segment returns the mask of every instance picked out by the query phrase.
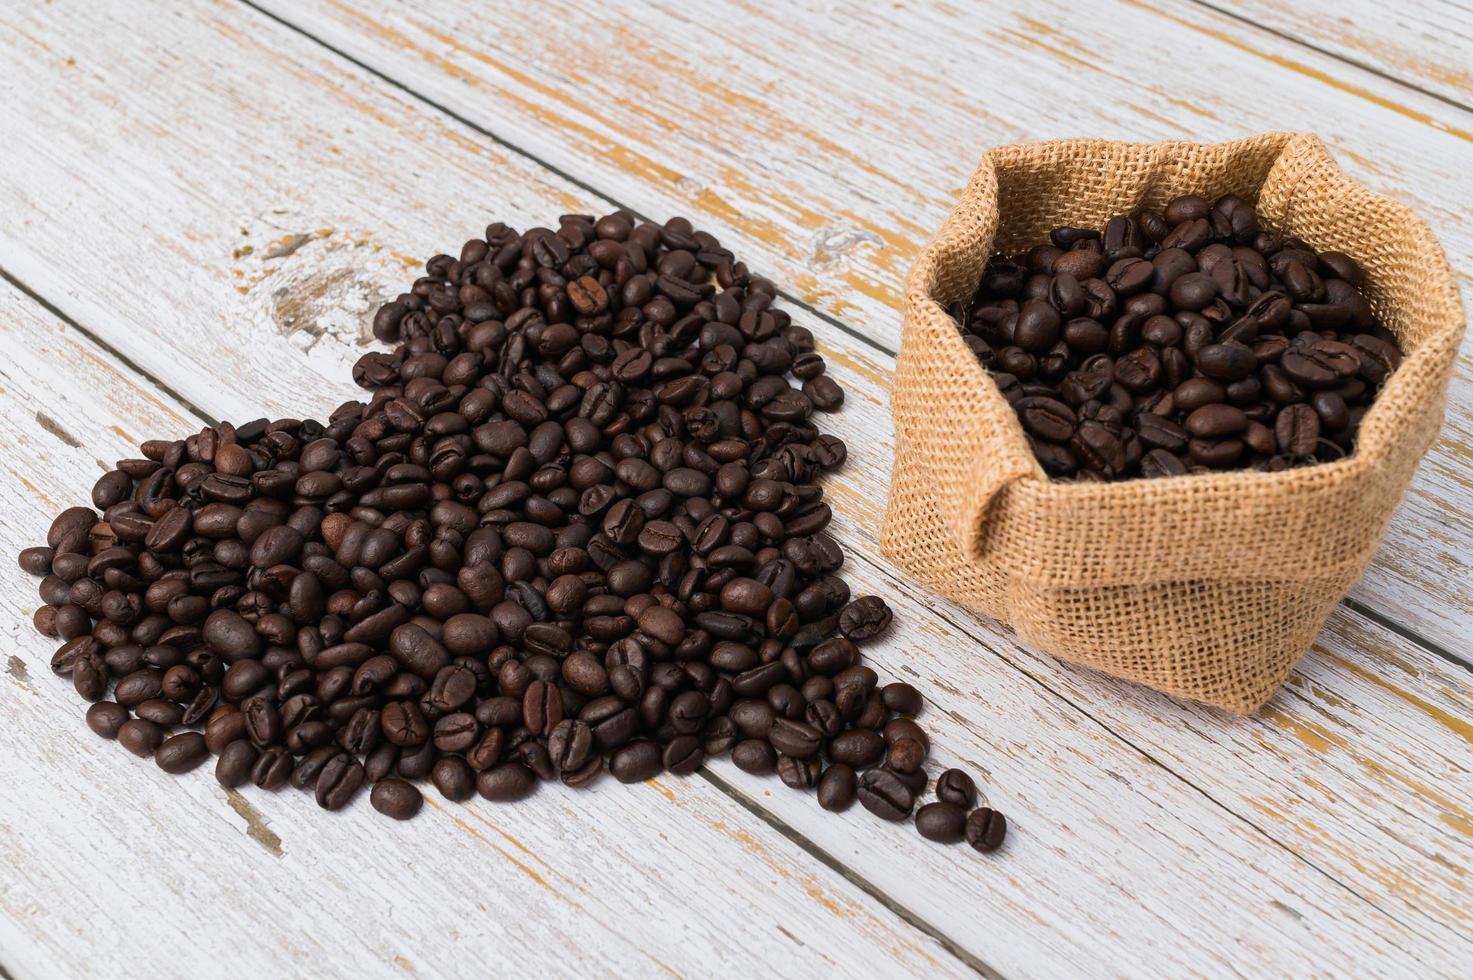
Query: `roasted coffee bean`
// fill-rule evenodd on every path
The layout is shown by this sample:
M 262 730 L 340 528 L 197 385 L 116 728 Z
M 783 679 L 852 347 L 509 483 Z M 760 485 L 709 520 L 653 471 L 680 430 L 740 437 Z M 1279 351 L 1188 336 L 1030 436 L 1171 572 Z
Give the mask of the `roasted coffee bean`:
M 854 769 L 846 764 L 837 762 L 827 767 L 821 775 L 817 785 L 818 800 L 821 807 L 832 812 L 843 812 L 851 806 L 856 798 L 858 781 Z
M 732 749 L 732 761 L 740 770 L 756 775 L 766 775 L 775 771 L 777 752 L 766 740 L 750 738 L 739 742 Z
M 997 850 L 1002 844 L 1007 832 L 1007 822 L 1003 814 L 986 807 L 979 807 L 967 816 L 964 829 L 964 835 L 968 844 L 979 852 L 986 853 Z
M 163 729 L 153 722 L 134 718 L 122 723 L 117 732 L 117 741 L 131 752 L 141 757 L 151 757 L 164 739 Z
M 476 781 L 475 774 L 465 760 L 454 756 L 445 756 L 436 762 L 431 773 L 431 780 L 439 792 L 447 799 L 457 802 L 463 802 L 471 798 L 476 792 Z
M 864 768 L 876 764 L 883 758 L 886 748 L 883 738 L 876 732 L 863 728 L 853 728 L 835 737 L 828 746 L 829 756 L 836 761 L 845 763 L 858 768 Z
M 315 786 L 315 798 L 318 805 L 329 810 L 341 809 L 357 794 L 366 778 L 363 766 L 346 753 L 332 757 L 322 768 Z
M 548 739 L 548 748 L 553 762 L 560 770 L 575 770 L 583 766 L 594 751 L 594 741 L 592 731 L 586 722 L 573 719 L 564 719 L 555 726 Z
M 514 762 L 507 762 L 495 766 L 480 773 L 476 779 L 476 788 L 482 797 L 493 802 L 508 802 L 526 797 L 535 789 L 536 779 L 532 771 L 522 764 Z
M 93 732 L 103 738 L 116 739 L 122 725 L 129 720 L 128 710 L 116 703 L 109 701 L 98 701 L 89 707 L 86 713 L 86 722 Z
M 882 634 L 890 625 L 893 619 L 893 614 L 884 600 L 876 596 L 863 596 L 853 601 L 841 611 L 839 618 L 839 629 L 845 638 L 855 642 L 862 642 Z
M 962 840 L 967 822 L 967 812 L 964 807 L 954 802 L 940 800 L 923 805 L 917 810 L 915 818 L 917 831 L 926 839 L 942 843 L 954 843 Z
M 860 778 L 857 793 L 858 799 L 865 809 L 885 820 L 894 821 L 904 820 L 909 815 L 914 804 L 914 791 L 893 772 L 884 768 L 868 769 Z
M 563 715 L 562 696 L 557 686 L 537 679 L 527 687 L 523 697 L 523 720 L 529 732 L 534 735 L 547 735 L 561 722 Z
M 927 753 L 926 747 L 917 739 L 903 738 L 890 745 L 886 755 L 885 766 L 896 773 L 906 774 L 918 771 L 923 763 Z
M 407 820 L 416 815 L 423 806 L 423 797 L 419 789 L 407 781 L 397 778 L 387 778 L 377 782 L 370 793 L 370 804 L 380 813 L 397 820 Z
M 696 771 L 707 757 L 731 753 L 738 767 L 818 791 L 823 807 L 842 810 L 860 793 L 854 767 L 888 766 L 867 776 L 868 807 L 911 809 L 928 743 L 918 726 L 894 728 L 891 712 L 917 713 L 922 697 L 906 683 L 882 687 L 856 646 L 887 631 L 893 614 L 878 596 L 851 597 L 820 478 L 848 457 L 841 439 L 818 432 L 813 413 L 840 410 L 845 399 L 808 332 L 773 304 L 775 289 L 682 219 L 651 226 L 621 212 L 601 219 L 575 215 L 521 235 L 501 225 L 430 263 L 410 291 L 388 300 L 373 318 L 374 335 L 395 349 L 365 353 L 352 374 L 372 394 L 343 404 L 324 421 L 288 419 L 213 426 L 182 440 L 152 442 L 91 486 L 92 506 L 64 510 L 19 566 L 42 577 L 36 627 L 59 640 L 52 667 L 90 700 L 89 726 L 168 767 L 186 768 L 213 750 L 222 784 L 310 787 L 323 808 L 340 809 L 369 782 L 373 807 L 401 819 L 420 809 L 415 780 L 431 779 L 446 798 L 520 799 L 542 778 L 586 787 L 607 767 L 623 782 Z M 973 321 L 980 350 L 1019 373 L 1013 383 L 1035 437 L 1077 466 L 1139 452 L 1132 392 L 1173 397 L 1194 366 L 1164 351 L 1191 330 L 1145 293 L 1161 269 L 1146 256 L 1171 229 L 1122 216 L 1100 236 L 1082 236 L 984 278 L 1009 292 L 1008 310 Z M 1367 345 L 1315 348 L 1333 372 L 1362 359 L 1366 381 L 1393 356 L 1374 347 L 1380 329 L 1364 321 Z M 1159 350 L 1131 354 L 1118 344 L 1144 334 Z M 1197 270 L 1192 252 L 1181 251 L 1171 281 Z M 1233 391 L 1210 402 L 1251 410 Z M 1109 363 L 1086 366 L 1073 354 L 1087 349 Z M 1326 286 L 1320 305 L 1352 302 Z M 164 729 L 204 727 L 164 741 Z M 1056 397 L 1043 384 L 1073 379 Z
M 155 751 L 155 760 L 160 769 L 171 774 L 180 774 L 195 768 L 209 756 L 203 735 L 197 732 L 187 731 L 172 736 L 163 741 Z
M 334 758 L 343 753 L 337 745 L 329 745 L 313 749 L 299 760 L 292 772 L 290 780 L 293 787 L 302 790 L 314 788 L 323 768 Z
M 1274 435 L 1279 451 L 1290 457 L 1303 458 L 1314 454 L 1319 442 L 1321 419 L 1312 405 L 1300 403 L 1286 406 L 1279 412 L 1274 424 Z
M 1386 377 L 1400 365 L 1401 353 L 1361 292 L 1365 278 L 1353 261 L 1333 251 L 1317 255 L 1301 242 L 1282 244 L 1262 232 L 1252 205 L 1240 198 L 1185 195 L 1168 202 L 1163 212 L 1146 211 L 1110 217 L 1103 230 L 1055 228 L 1047 245 L 991 260 L 970 303 L 952 308 L 964 336 L 1014 410 L 1040 466 L 1052 478 L 1097 480 L 1188 475 L 1195 471 L 1244 467 L 1272 469 L 1315 462 L 1353 449 L 1352 412 L 1363 412 Z M 1319 420 L 1317 431 L 1299 408 L 1312 407 Z
M 913 716 L 921 713 L 923 706 L 923 699 L 919 691 L 911 685 L 903 682 L 897 682 L 886 685 L 881 691 L 882 700 L 886 708 L 900 714 Z
M 663 767 L 663 758 L 660 746 L 654 741 L 636 741 L 625 745 L 614 752 L 610 759 L 609 769 L 616 779 L 625 783 L 641 782 L 659 774 Z
M 249 740 L 239 739 L 227 745 L 217 758 L 215 773 L 218 783 L 227 788 L 234 788 L 242 785 L 249 779 L 258 755 L 258 750 Z
M 952 803 L 966 810 L 970 810 L 976 804 L 977 792 L 975 784 L 971 777 L 959 769 L 952 768 L 942 772 L 936 782 L 935 791 L 939 800 Z
M 251 780 L 257 787 L 274 792 L 288 784 L 294 768 L 293 758 L 289 750 L 281 746 L 271 746 L 260 752 L 251 771 Z

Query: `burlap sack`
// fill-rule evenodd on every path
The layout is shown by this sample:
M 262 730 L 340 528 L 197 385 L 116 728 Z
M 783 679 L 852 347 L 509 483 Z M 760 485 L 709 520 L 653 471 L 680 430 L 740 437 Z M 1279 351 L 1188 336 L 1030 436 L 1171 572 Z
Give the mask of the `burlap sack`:
M 1010 624 L 1023 642 L 1065 659 L 1177 695 L 1240 712 L 1251 712 L 1268 698 L 1311 644 L 1333 608 L 1366 567 L 1413 470 L 1439 429 L 1464 317 L 1450 268 L 1431 232 L 1407 208 L 1358 185 L 1342 173 L 1313 134 L 1272 133 L 1222 144 L 1131 144 L 1085 139 L 1002 147 L 986 153 L 959 205 L 917 262 L 907 282 L 903 339 L 892 395 L 897 454 L 882 540 L 884 552 L 927 584 L 964 605 Z M 1110 216 L 1189 192 L 1241 195 L 1255 202 L 1266 225 L 1325 249 L 1341 249 L 1364 265 L 1373 307 L 1407 353 L 1365 417 L 1355 454 L 1340 461 L 1277 473 L 1235 472 L 1103 484 L 1050 481 L 1036 461 L 1011 408 L 963 342 L 945 306 L 972 297 L 988 256 L 1040 243 L 1057 224 L 1100 227 Z

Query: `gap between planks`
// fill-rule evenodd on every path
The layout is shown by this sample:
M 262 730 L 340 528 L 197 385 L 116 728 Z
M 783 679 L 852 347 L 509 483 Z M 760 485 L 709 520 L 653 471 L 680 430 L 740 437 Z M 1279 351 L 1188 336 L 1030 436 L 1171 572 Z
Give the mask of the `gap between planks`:
M 482 136 L 498 146 L 554 174 L 616 208 L 626 210 L 642 220 L 654 220 L 596 186 L 405 83 L 251 0 L 236 0 L 239 4 L 282 26 L 444 116 Z M 1409 627 L 1399 623 L 1383 613 L 1371 611 L 1363 604 L 1347 598 L 1341 601 L 1347 606 L 1436 656 L 1473 673 L 1473 663 L 1453 653 Z M 871 348 L 895 359 L 898 352 L 810 303 L 780 285 L 776 291 L 783 300 Z M 1220 13 L 1253 28 L 1294 43 L 1358 68 L 1364 67 L 1349 59 L 1319 49 L 1237 15 L 1222 11 L 1203 0 L 1188 0 L 1193 4 Z M 1370 68 L 1364 69 L 1404 88 L 1420 92 L 1420 88 Z M 973 630 L 961 624 L 956 624 L 967 636 L 977 639 Z M 1460 109 L 1468 108 L 1440 96 L 1433 96 Z
M 845 864 L 815 841 L 794 828 L 780 817 L 704 766 L 696 773 L 702 779 L 822 865 L 852 884 L 902 921 L 935 940 L 943 951 L 968 969 L 990 980 L 1002 980 L 1003 974 L 961 945 L 958 941 L 876 885 L 864 875 Z M 150 371 L 130 359 L 5 268 L 0 265 L 0 279 L 13 286 L 90 343 L 114 358 L 148 384 L 170 396 L 205 425 L 214 427 L 219 421 L 207 411 L 181 395 Z M 0 962 L 0 980 L 14 979 Z M 591 188 L 584 188 L 591 193 L 607 198 Z
M 1250 28 L 1368 73 L 1397 86 L 1443 103 L 1460 111 L 1473 113 L 1473 106 L 1389 72 L 1368 62 L 1353 58 L 1332 48 L 1311 43 L 1303 37 L 1259 22 L 1226 6 L 1206 0 L 1186 0 L 1190 3 Z

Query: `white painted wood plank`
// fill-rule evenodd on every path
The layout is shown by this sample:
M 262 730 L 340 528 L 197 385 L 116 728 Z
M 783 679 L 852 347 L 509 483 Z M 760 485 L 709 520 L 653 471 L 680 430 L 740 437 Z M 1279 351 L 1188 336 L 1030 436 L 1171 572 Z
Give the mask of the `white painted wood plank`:
M 1239 0 L 1225 8 L 1265 28 L 1273 30 L 1468 107 L 1473 105 L 1473 6 L 1464 0 L 1421 0 L 1411 3 L 1386 3 L 1373 0 L 1314 0 L 1310 2 L 1283 3 L 1276 0 Z
M 0 484 L 8 503 L 0 519 L 0 549 L 8 569 L 0 583 L 0 634 L 7 640 L 0 686 L 0 757 L 5 760 L 0 816 L 0 964 L 16 979 L 147 974 L 160 977 L 263 976 L 446 976 L 467 971 L 563 975 L 744 973 L 869 976 L 878 962 L 888 971 L 959 976 L 972 974 L 962 962 L 702 779 L 664 779 L 626 787 L 607 777 L 588 792 L 547 785 L 521 805 L 450 804 L 429 788 L 427 809 L 411 823 L 393 822 L 372 811 L 364 794 L 342 813 L 324 813 L 305 792 L 224 791 L 212 777 L 212 764 L 174 778 L 88 731 L 71 684 L 48 671 L 53 642 L 34 635 L 29 623 L 37 581 L 15 570 L 13 555 L 42 538 L 55 511 L 87 498 L 92 481 L 144 438 L 197 432 L 202 422 L 7 284 L 0 281 Z
M 940 225 L 986 146 L 1079 134 L 1129 139 L 1223 139 L 1274 128 L 1321 132 L 1349 173 L 1416 208 L 1439 233 L 1455 266 L 1473 269 L 1473 115 L 1181 0 L 1081 4 L 1050 0 L 1026 3 L 869 5 L 841 11 L 823 2 L 760 8 L 738 0 L 702 6 L 699 17 L 679 2 L 589 5 L 562 0 L 542 4 L 534 18 L 460 0 L 428 8 L 379 0 L 262 0 L 276 14 L 577 177 L 654 216 L 689 211 L 807 301 L 893 349 L 900 333 L 898 292 L 915 252 Z M 1473 360 L 1465 357 L 1455 378 L 1444 436 L 1423 466 L 1373 568 L 1352 593 L 1359 601 L 1450 649 L 1473 649 L 1473 478 Z
M 176 24 L 163 37 L 137 37 L 125 22 L 106 22 L 50 41 L 85 53 L 92 80 L 53 94 L 57 112 L 86 122 L 49 133 L 52 182 L 83 199 L 67 204 L 58 190 L 24 202 L 31 226 L 0 244 L 0 258 L 201 404 L 239 416 L 262 404 L 301 404 L 294 384 L 328 407 L 352 355 L 357 322 L 334 319 L 318 337 L 304 331 L 322 291 L 365 295 L 392 290 L 408 276 L 380 241 L 413 255 L 444 247 L 470 202 L 495 198 L 494 216 L 530 221 L 580 203 L 547 179 L 486 148 L 288 37 L 207 17 L 204 29 Z M 1074 673 L 1018 649 L 986 626 L 938 618 L 908 593 L 902 633 L 873 653 L 882 667 L 915 669 L 936 699 L 937 743 L 943 762 L 965 755 L 992 770 L 991 792 L 1020 829 L 1004 860 L 975 865 L 862 817 L 823 822 L 810 803 L 773 785 L 770 805 L 790 822 L 810 821 L 824 846 L 854 848 L 854 867 L 894 894 L 914 895 L 918 909 L 941 914 L 955 938 L 1007 972 L 1056 973 L 1098 968 L 1203 970 L 1235 963 L 1245 949 L 1255 965 L 1303 970 L 1448 963 L 1466 949 L 1447 921 L 1425 916 L 1409 926 L 1368 907 L 1354 861 L 1332 860 L 1329 876 L 1317 870 L 1322 842 L 1292 822 L 1253 813 L 1261 833 L 1234 815 L 1251 811 L 1242 770 L 1229 779 L 1205 766 L 1197 788 L 1150 760 L 1171 751 L 1191 759 L 1201 750 L 1169 745 L 1191 710 L 1083 674 L 1068 695 L 1046 692 Z M 836 423 L 855 447 L 855 463 L 830 488 L 845 517 L 856 583 L 888 584 L 863 566 L 882 568 L 870 537 L 889 460 L 889 425 L 882 410 L 887 366 L 847 345 L 828 352 L 852 398 Z M 228 116 L 262 146 L 292 148 L 291 174 L 231 143 L 217 153 L 196 131 L 137 131 L 158 104 L 139 91 L 125 105 L 107 105 L 106 92 L 126 88 L 137 64 L 153 64 L 172 51 L 170 99 L 183 99 L 194 119 Z M 79 276 L 58 260 L 77 221 L 71 211 L 108 216 L 87 224 L 88 235 L 105 237 L 113 277 Z M 1251 749 L 1252 725 L 1208 715 L 1202 726 L 1229 757 Z M 1404 809 L 1435 822 L 1388 787 L 1346 786 L 1378 813 Z M 1288 743 L 1284 780 L 1322 765 Z M 237 217 L 258 211 L 281 227 L 241 237 Z M 1128 748 L 1107 729 L 1127 721 L 1142 727 L 1141 752 Z M 1395 834 L 1371 827 L 1370 841 L 1404 863 Z M 1348 816 L 1331 810 L 1320 821 L 1338 833 L 1356 831 Z M 333 234 L 261 247 L 287 234 L 332 227 Z M 1273 901 L 1302 912 L 1287 932 Z M 321 140 L 329 118 L 351 143 Z M 284 76 L 266 107 L 251 96 Z M 152 215 L 168 215 L 168 225 L 140 232 Z M 275 383 L 262 371 L 268 357 L 285 380 Z M 281 331 L 308 352 L 283 351 Z M 234 258 L 240 242 L 255 242 L 255 253 Z M 1400 720 L 1393 714 L 1377 722 L 1394 734 Z M 1391 895 L 1403 916 L 1415 901 Z M 1463 869 L 1467 855 L 1455 848 L 1449 861 Z M 126 187 L 132 194 L 111 194 L 98 182 Z M 224 30 L 233 43 L 223 46 L 208 34 Z M 106 175 L 93 163 L 108 148 Z M 184 320 L 158 311 L 189 308 Z M 1076 709 L 1082 689 L 1090 714 Z

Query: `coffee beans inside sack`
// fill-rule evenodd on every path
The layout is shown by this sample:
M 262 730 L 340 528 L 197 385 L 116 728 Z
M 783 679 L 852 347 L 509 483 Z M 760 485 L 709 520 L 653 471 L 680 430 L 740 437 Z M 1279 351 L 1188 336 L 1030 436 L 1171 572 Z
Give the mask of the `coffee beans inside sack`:
M 953 310 L 970 346 L 1012 406 L 1044 471 L 1057 478 L 1111 480 L 1243 468 L 1273 471 L 1341 458 L 1353 451 L 1361 417 L 1403 355 L 1393 334 L 1378 321 L 1361 289 L 1365 278 L 1359 265 L 1342 251 L 1317 252 L 1303 241 L 1264 230 L 1251 204 L 1233 193 L 1215 199 L 1191 193 L 1174 198 L 1162 209 L 1114 215 L 1102 228 L 1056 227 L 1046 243 L 989 261 L 974 300 Z
M 427 263 L 424 277 L 376 313 L 373 333 L 394 350 L 364 354 L 352 371 L 367 398 L 345 402 L 324 421 L 289 418 L 218 424 L 182 439 L 151 441 L 96 482 L 90 503 L 58 514 L 43 545 L 21 553 L 20 567 L 41 578 L 35 628 L 60 642 L 51 665 L 87 703 L 92 731 L 176 774 L 215 758 L 215 777 L 227 787 L 300 788 L 334 811 L 367 789 L 372 807 L 395 819 L 417 814 L 425 781 L 447 799 L 519 800 L 547 781 L 586 788 L 607 772 L 622 783 L 696 771 L 708 757 L 729 755 L 741 770 L 775 776 L 831 811 L 860 805 L 886 821 L 909 819 L 927 786 L 921 692 L 903 682 L 883 683 L 858 649 L 891 628 L 892 613 L 881 597 L 851 595 L 820 479 L 846 462 L 846 445 L 817 424 L 844 401 L 809 333 L 774 306 L 775 288 L 682 218 L 655 226 L 621 212 L 518 233 L 504 224 Z M 991 852 L 1003 842 L 1007 821 L 983 804 L 967 774 L 949 770 L 918 824 L 923 836 Z
M 1220 143 L 1057 140 L 988 149 L 949 218 L 918 254 L 906 284 L 904 327 L 891 394 L 896 457 L 880 544 L 888 558 L 946 597 L 1006 624 L 1035 649 L 1179 696 L 1239 712 L 1255 711 L 1278 689 L 1372 557 L 1418 462 L 1437 436 L 1465 325 L 1457 283 L 1436 238 L 1410 209 L 1343 174 L 1316 135 L 1276 131 Z

